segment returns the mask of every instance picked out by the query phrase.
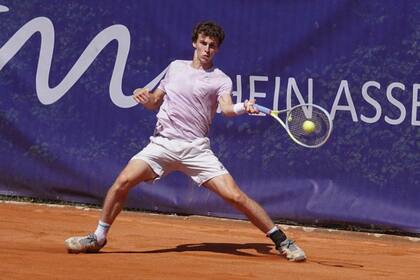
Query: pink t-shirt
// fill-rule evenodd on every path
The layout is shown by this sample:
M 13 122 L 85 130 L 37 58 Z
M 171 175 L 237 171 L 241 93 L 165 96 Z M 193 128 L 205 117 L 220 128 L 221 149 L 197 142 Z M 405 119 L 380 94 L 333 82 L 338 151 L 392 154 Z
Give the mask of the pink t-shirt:
M 206 70 L 193 68 L 190 61 L 176 60 L 171 63 L 167 72 L 164 78 L 157 87 L 166 93 L 163 102 L 157 115 L 157 121 L 155 133 L 171 139 L 182 139 L 191 141 L 202 137 L 206 137 L 217 109 L 219 98 L 225 94 L 231 94 L 232 88 L 232 82 L 230 78 L 218 68 L 213 68 Z

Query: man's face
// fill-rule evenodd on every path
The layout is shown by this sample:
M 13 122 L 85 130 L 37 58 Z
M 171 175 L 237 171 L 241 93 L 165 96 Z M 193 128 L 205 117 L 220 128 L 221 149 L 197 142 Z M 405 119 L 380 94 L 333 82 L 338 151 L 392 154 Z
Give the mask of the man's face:
M 196 54 L 199 61 L 204 65 L 211 63 L 215 54 L 217 53 L 218 49 L 218 43 L 217 39 L 201 34 L 199 34 L 197 39 L 196 42 L 193 42 L 193 46 L 196 50 Z

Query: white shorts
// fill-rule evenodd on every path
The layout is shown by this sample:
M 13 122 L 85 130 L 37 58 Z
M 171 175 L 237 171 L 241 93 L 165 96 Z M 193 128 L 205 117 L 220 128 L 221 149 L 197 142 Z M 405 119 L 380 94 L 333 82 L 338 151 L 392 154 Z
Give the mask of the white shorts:
M 185 140 L 171 139 L 159 136 L 152 136 L 148 145 L 141 151 L 137 154 L 133 156 L 131 160 L 140 159 L 146 162 L 159 177 L 167 175 L 173 171 L 180 171 L 191 177 L 199 186 L 207 181 L 217 176 L 229 173 L 215 155 L 210 148 L 210 142 L 208 138 L 200 138 L 190 142 Z

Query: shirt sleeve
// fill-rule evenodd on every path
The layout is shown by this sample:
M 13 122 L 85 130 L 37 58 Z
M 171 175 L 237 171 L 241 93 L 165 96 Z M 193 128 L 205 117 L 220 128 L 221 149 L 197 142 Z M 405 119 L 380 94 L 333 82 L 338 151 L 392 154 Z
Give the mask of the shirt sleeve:
M 158 86 L 158 90 L 159 89 L 163 91 L 166 92 L 166 85 L 170 79 L 170 74 L 172 66 L 174 62 L 171 62 L 169 65 L 167 72 L 166 72 L 164 77 L 160 82 Z
M 227 94 L 231 94 L 232 92 L 232 80 L 227 76 L 225 76 L 217 93 L 218 99 L 222 96 Z

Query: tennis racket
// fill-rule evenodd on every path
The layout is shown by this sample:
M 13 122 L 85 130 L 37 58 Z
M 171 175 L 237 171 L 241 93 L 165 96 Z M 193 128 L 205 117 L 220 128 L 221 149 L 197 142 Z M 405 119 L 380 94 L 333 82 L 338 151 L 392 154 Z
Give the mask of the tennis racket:
M 272 110 L 260 105 L 254 104 L 253 107 L 259 111 L 274 118 L 276 120 L 283 126 L 293 141 L 302 146 L 309 148 L 316 148 L 322 146 L 328 139 L 332 131 L 333 125 L 330 115 L 324 108 L 314 104 L 302 104 L 291 107 L 293 108 L 278 111 Z M 279 115 L 285 115 L 285 121 L 281 120 Z

